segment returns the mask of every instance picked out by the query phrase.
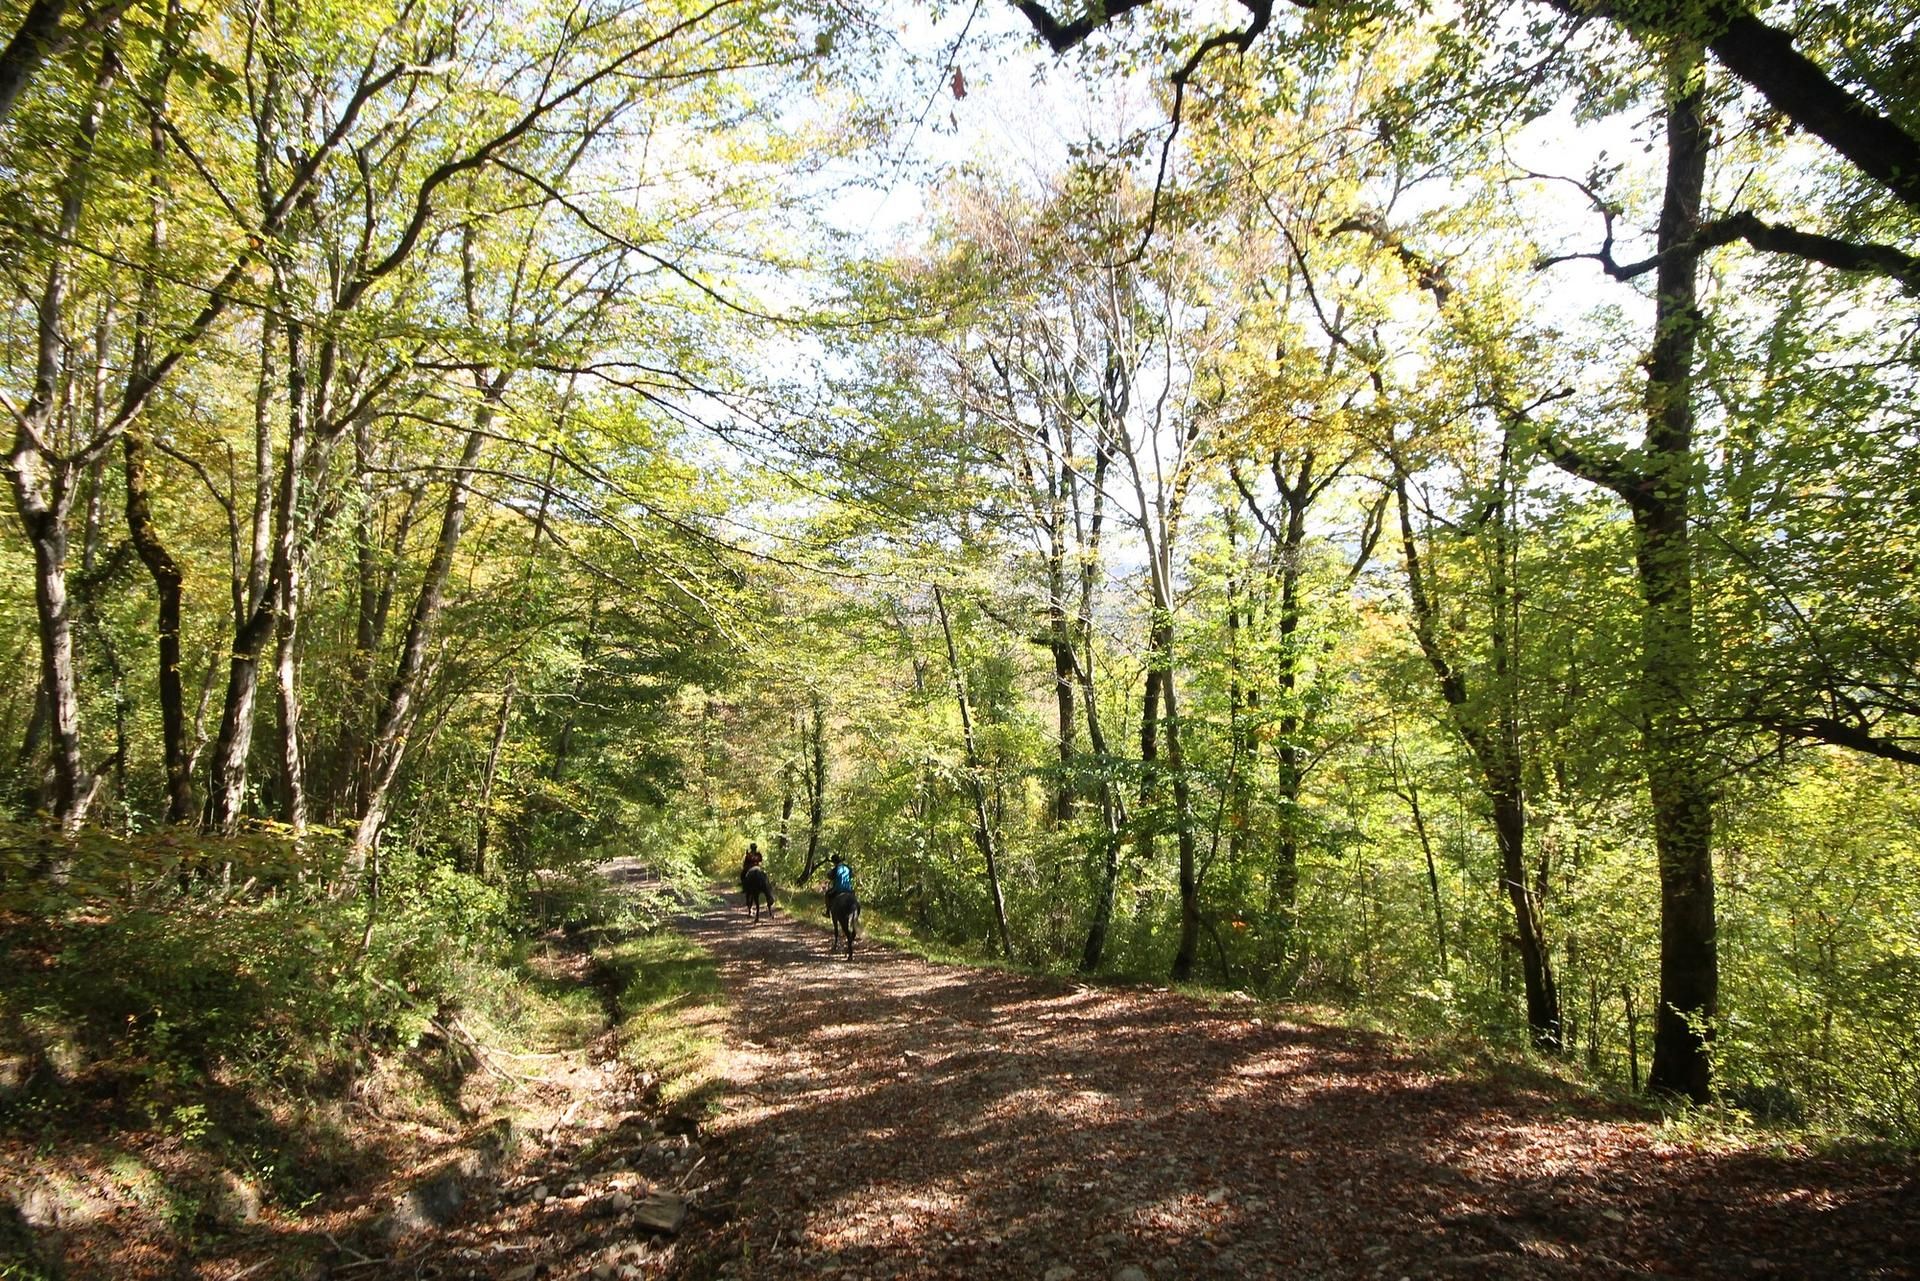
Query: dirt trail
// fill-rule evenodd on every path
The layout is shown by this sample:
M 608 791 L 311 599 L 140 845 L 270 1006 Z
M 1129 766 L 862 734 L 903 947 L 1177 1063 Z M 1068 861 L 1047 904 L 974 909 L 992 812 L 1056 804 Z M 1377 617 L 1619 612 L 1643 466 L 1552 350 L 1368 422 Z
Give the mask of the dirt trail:
M 1259 1018 L 1250 1007 L 1210 1008 L 1169 992 L 1091 988 L 936 965 L 864 944 L 851 963 L 827 957 L 824 919 L 748 924 L 735 897 L 683 924 L 719 959 L 732 1009 L 726 1094 L 706 1139 L 715 1179 L 671 1266 L 679 1277 L 1024 1278 L 1211 1277 L 1920 1277 L 1920 1174 L 1912 1164 L 1828 1160 L 1673 1144 L 1635 1114 L 1568 1092 L 1550 1080 L 1479 1082 L 1424 1067 L 1380 1037 Z

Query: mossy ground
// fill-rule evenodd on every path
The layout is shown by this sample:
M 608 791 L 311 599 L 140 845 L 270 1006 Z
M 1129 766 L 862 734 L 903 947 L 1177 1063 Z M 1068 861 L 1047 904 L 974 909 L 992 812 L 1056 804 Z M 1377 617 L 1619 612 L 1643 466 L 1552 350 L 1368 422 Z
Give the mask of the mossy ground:
M 678 1110 L 699 1110 L 715 1087 L 725 1026 L 725 1008 L 719 977 L 711 957 L 694 942 L 677 933 L 660 932 L 608 942 L 595 953 L 616 1022 L 617 1043 L 622 1061 L 648 1081 L 663 1105 Z

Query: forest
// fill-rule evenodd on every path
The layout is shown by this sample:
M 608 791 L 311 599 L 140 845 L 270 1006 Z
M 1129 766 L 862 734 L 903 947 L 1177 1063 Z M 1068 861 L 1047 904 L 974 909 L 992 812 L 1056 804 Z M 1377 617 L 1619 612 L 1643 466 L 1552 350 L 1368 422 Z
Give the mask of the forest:
M 0 389 L 10 502 L 0 552 L 0 1122 L 22 1134 L 85 1080 L 156 1125 L 237 1071 L 320 1092 L 432 1029 L 546 929 L 603 913 L 594 868 L 629 855 L 686 887 L 729 875 L 755 840 L 780 885 L 804 894 L 843 853 L 875 926 L 967 962 L 1252 998 L 1433 1042 L 1487 1045 L 1599 1090 L 1709 1108 L 1725 1122 L 1910 1146 L 1920 1137 L 1920 430 L 1919 69 L 1913 10 L 1894 0 L 1470 0 L 1410 8 L 1364 0 L 1005 0 L 879 6 L 812 0 L 5 0 L 0 72 Z

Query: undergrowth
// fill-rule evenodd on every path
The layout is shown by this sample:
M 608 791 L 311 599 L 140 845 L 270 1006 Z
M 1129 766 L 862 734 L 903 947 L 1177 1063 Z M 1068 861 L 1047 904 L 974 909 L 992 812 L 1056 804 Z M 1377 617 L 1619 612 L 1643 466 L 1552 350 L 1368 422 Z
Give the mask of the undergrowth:
M 39 829 L 0 825 L 0 1114 L 0 1278 L 33 1277 L 39 1269 L 17 1207 L 34 1195 L 66 1214 L 87 1214 L 88 1179 L 175 1248 L 191 1251 L 217 1224 L 220 1180 L 243 1179 L 272 1213 L 298 1214 L 327 1196 L 380 1179 L 419 1134 L 459 1132 L 512 1085 L 510 1073 L 480 1070 L 483 1054 L 508 1064 L 585 1046 L 607 1026 L 601 998 L 563 958 L 581 939 L 616 938 L 658 923 L 658 910 L 610 889 L 587 868 L 493 884 L 401 850 L 387 855 L 369 929 L 367 899 L 333 894 L 336 853 L 321 834 L 298 850 L 269 832 L 218 845 L 168 834 L 124 840 L 95 833 L 52 847 Z M 653 980 L 635 974 L 628 982 L 638 1017 Z M 654 955 L 642 943 L 617 945 L 640 968 Z

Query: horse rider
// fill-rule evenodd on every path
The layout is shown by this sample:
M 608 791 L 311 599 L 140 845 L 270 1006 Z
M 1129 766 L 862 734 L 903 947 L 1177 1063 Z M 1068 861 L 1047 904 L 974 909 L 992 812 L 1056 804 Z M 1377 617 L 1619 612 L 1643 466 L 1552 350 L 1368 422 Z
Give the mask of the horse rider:
M 825 898 L 830 910 L 834 898 L 842 894 L 853 895 L 852 870 L 841 853 L 835 853 L 832 857 L 832 864 L 828 871 L 828 877 Z

